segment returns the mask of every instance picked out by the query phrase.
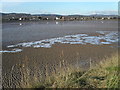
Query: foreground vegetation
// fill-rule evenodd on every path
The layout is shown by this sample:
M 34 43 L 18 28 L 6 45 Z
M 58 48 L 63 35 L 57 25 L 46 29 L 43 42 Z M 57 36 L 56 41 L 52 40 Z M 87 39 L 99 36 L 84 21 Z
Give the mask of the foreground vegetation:
M 87 71 L 83 71 L 78 68 L 72 67 L 67 68 L 67 70 L 66 71 L 62 70 L 59 71 L 59 73 L 47 77 L 44 83 L 37 83 L 35 87 L 36 88 L 119 88 L 120 85 L 119 84 L 120 79 L 118 70 L 120 70 L 120 67 L 118 67 L 118 56 L 117 54 L 115 55 L 110 58 L 108 58 L 103 61 L 98 64 L 100 65 L 95 65 L 97 66 L 91 68 Z
M 52 75 L 48 73 L 45 73 L 45 77 L 44 78 L 39 75 L 41 74 L 36 74 L 40 71 L 36 70 L 33 77 L 30 77 L 30 70 L 24 66 L 26 68 L 22 68 L 21 74 L 22 76 L 20 80 L 19 84 L 16 83 L 18 86 L 15 87 L 24 88 L 110 88 L 114 89 L 115 88 L 119 88 L 120 75 L 118 71 L 120 70 L 120 67 L 118 67 L 118 54 L 114 54 L 114 55 L 108 58 L 106 58 L 99 63 L 99 64 L 92 66 L 91 66 L 89 70 L 83 70 L 78 67 L 69 66 L 65 67 L 62 67 L 58 69 L 56 69 L 56 73 L 53 72 Z M 9 79 L 10 78 L 12 77 L 8 77 L 6 78 L 10 80 L 9 81 L 9 83 L 13 79 Z M 15 85 L 11 86 L 14 87 L 14 86 Z M 13 78 L 13 75 L 11 75 L 12 76 Z M 9 85 L 8 87 L 10 87 Z

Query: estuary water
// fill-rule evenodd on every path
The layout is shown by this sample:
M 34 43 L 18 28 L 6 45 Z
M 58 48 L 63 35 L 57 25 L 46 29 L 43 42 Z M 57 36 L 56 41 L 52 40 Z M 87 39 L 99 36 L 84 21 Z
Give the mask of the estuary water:
M 95 44 L 110 44 L 118 41 L 118 22 L 116 21 L 111 20 L 107 21 L 108 20 L 104 21 L 100 20 L 98 21 L 50 21 L 24 22 L 15 22 L 3 23 L 2 32 L 3 37 L 2 38 L 3 51 L 1 52 L 11 52 L 11 51 L 9 51 L 5 50 L 11 47 L 14 47 L 12 50 L 12 52 L 15 52 L 23 51 L 18 48 L 17 50 L 16 47 L 19 47 L 32 47 L 30 46 L 37 47 L 48 47 L 48 49 L 52 45 L 56 43 L 61 43 L 80 44 L 88 44 L 86 43 Z M 99 40 L 104 40 L 102 41 Z

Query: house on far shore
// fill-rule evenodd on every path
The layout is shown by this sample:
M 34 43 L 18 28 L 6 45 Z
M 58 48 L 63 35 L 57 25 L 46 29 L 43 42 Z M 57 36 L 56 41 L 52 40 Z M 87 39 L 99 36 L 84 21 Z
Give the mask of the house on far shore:
M 111 19 L 111 17 L 106 17 L 109 19 Z
M 60 19 L 62 20 L 65 20 L 65 17 L 63 16 L 62 15 Z
M 107 20 L 116 19 L 120 18 L 116 15 L 64 15 L 50 14 L 37 14 L 39 15 L 36 14 L 34 15 L 22 13 L 1 13 L 2 17 L 2 21 L 36 21 L 43 20 L 47 20 L 51 21 L 49 20 L 54 21 L 54 20 L 58 21 L 56 20 L 61 21 L 72 21 L 77 20 L 77 21 L 92 20 Z
M 21 19 L 23 18 L 19 18 L 19 21 L 23 20 Z
M 60 20 L 60 18 L 58 17 L 56 17 L 55 20 Z

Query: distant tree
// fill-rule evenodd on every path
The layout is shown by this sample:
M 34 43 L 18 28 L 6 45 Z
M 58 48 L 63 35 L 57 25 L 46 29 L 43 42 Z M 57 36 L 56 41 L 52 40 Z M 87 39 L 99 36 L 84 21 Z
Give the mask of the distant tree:
M 38 19 L 42 19 L 42 17 L 38 17 Z
M 113 19 L 117 19 L 117 17 L 113 17 Z

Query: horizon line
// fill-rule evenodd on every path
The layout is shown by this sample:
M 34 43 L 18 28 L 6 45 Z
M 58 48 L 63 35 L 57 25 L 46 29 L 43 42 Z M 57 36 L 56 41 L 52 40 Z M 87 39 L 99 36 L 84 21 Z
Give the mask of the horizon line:
M 43 15 L 41 14 L 49 15 L 47 14 L 54 15 L 119 15 L 117 14 L 107 14 L 97 13 L 85 14 L 63 14 L 51 13 L 31 13 L 19 12 L 0 12 L 0 13 L 7 14 L 13 14 L 11 13 L 20 14 L 24 14 L 37 15 Z

